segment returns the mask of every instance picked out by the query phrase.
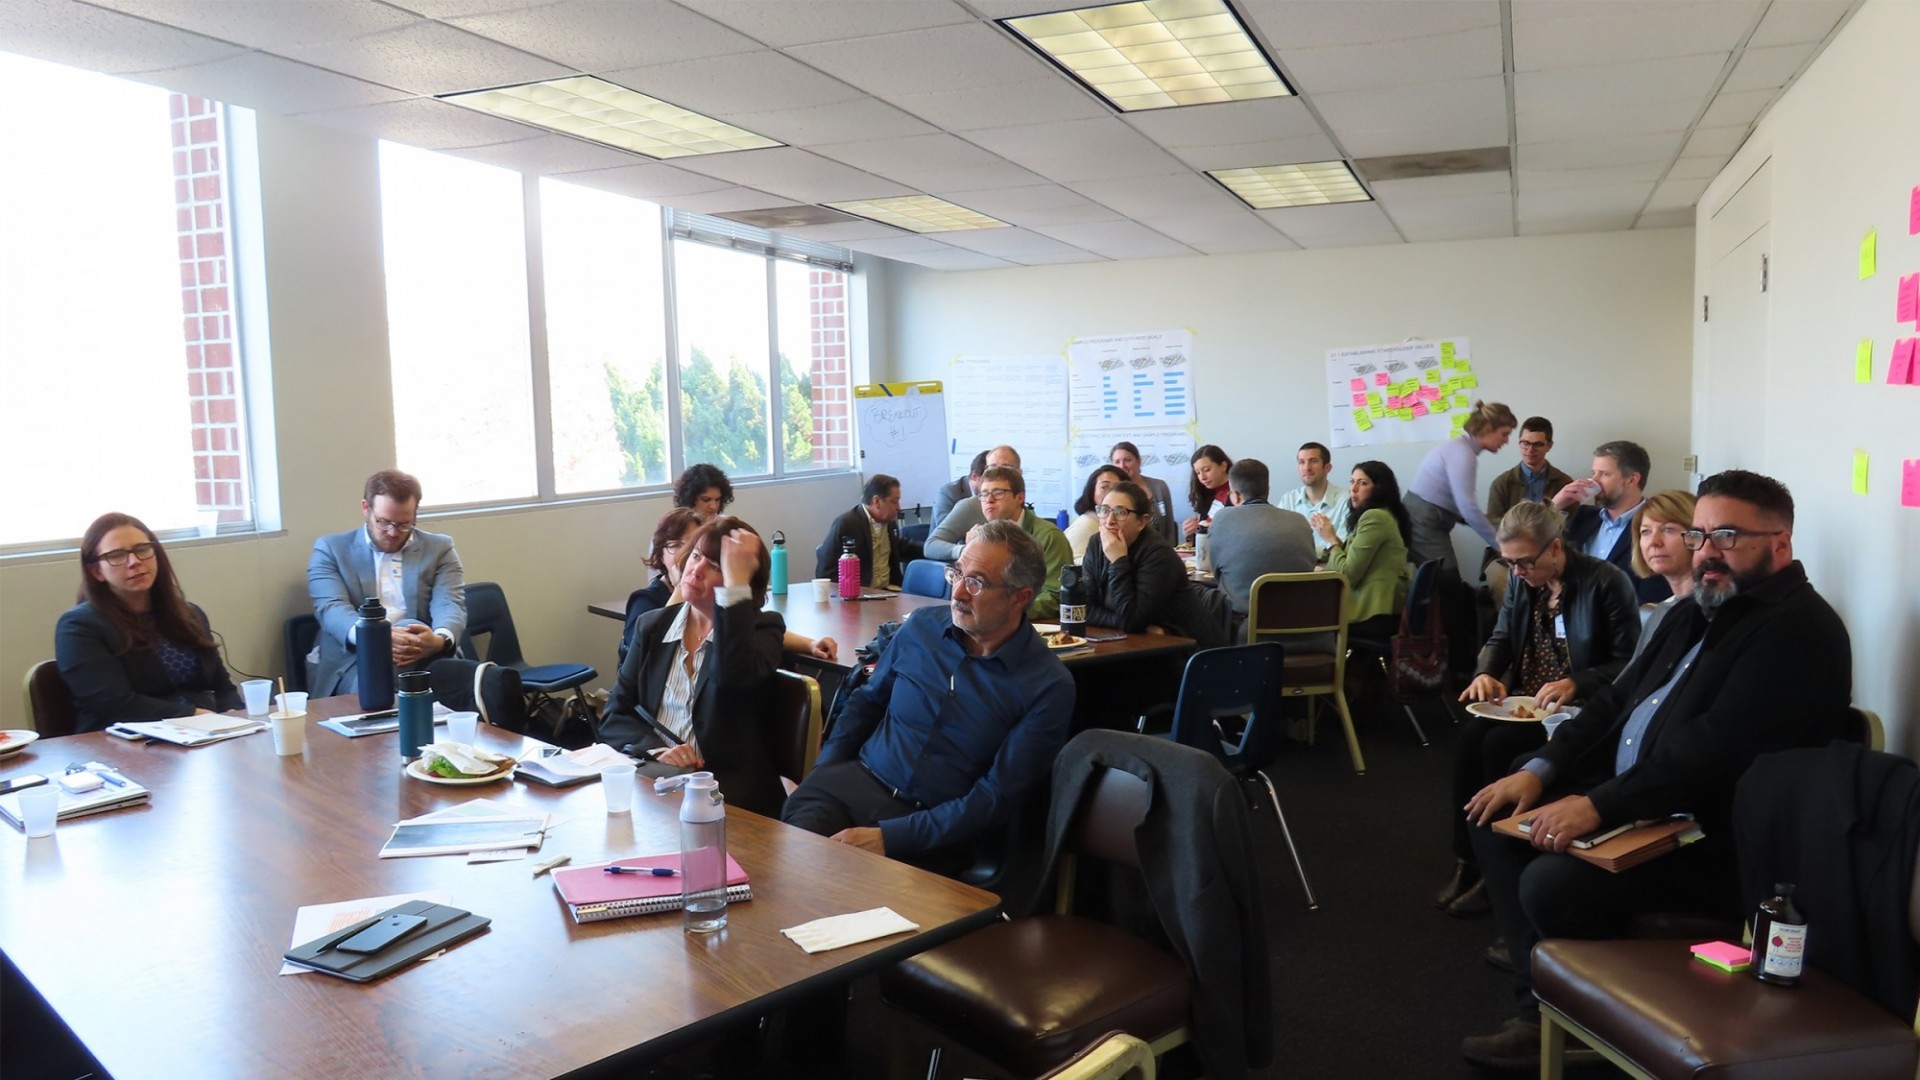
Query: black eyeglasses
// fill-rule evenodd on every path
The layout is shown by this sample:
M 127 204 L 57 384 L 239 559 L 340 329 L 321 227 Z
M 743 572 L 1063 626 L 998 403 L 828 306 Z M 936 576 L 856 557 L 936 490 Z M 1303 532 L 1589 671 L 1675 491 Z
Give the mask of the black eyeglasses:
M 129 548 L 113 550 L 95 555 L 92 561 L 103 562 L 112 567 L 126 566 L 130 558 L 145 562 L 153 560 L 157 553 L 157 545 L 149 542 L 134 545 Z
M 994 588 L 1011 590 L 1013 586 L 1005 584 L 995 584 L 976 574 L 963 574 L 957 565 L 948 565 L 944 571 L 945 579 L 956 594 L 977 595 L 985 590 Z
M 1708 531 L 1697 529 L 1686 530 L 1681 535 L 1684 544 L 1689 550 L 1698 551 L 1710 541 L 1716 550 L 1724 551 L 1732 549 L 1741 538 L 1751 536 L 1759 537 L 1779 535 L 1787 530 L 1752 530 L 1731 527 Z
M 1540 558 L 1544 556 L 1544 551 L 1531 556 L 1515 559 L 1502 557 L 1497 558 L 1493 561 L 1506 568 L 1524 573 L 1532 570 Z
M 375 529 L 389 534 L 404 535 L 412 532 L 415 527 L 414 522 L 396 522 L 386 519 L 377 517 L 372 519 L 371 524 Z
M 1094 512 L 1098 518 L 1118 517 L 1123 520 L 1127 517 L 1132 516 L 1145 517 L 1144 513 L 1129 508 L 1102 504 L 1094 507 Z

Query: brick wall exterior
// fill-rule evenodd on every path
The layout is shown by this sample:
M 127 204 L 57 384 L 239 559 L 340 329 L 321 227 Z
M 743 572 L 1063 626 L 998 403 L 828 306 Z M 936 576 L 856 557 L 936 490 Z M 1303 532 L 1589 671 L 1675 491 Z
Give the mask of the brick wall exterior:
M 242 444 L 238 350 L 235 333 L 224 119 L 218 102 L 174 93 L 170 105 L 185 351 L 197 502 L 200 509 L 218 511 L 221 522 L 247 520 L 249 502 Z
M 849 467 L 852 460 L 852 423 L 847 293 L 848 283 L 845 273 L 815 268 L 809 270 L 809 301 L 811 340 L 811 390 L 813 425 L 813 467 Z

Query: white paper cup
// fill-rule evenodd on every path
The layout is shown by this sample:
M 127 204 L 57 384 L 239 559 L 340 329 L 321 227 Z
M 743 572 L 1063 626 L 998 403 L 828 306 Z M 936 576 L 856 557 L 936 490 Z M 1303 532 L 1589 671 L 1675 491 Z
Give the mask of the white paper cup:
M 276 700 L 279 713 L 291 715 L 295 714 L 304 715 L 306 711 L 309 695 L 304 692 L 287 692 L 278 695 Z
M 824 578 L 816 578 L 812 580 L 815 602 L 826 603 L 830 601 L 835 583 L 832 579 Z
M 304 712 L 295 714 L 275 713 L 268 719 L 275 753 L 281 756 L 296 756 L 302 754 L 305 746 L 306 716 Z
M 636 767 L 630 763 L 605 766 L 600 773 L 602 789 L 609 815 L 630 812 L 636 785 Z
M 243 682 L 241 686 L 247 714 L 251 717 L 261 717 L 270 712 L 272 705 L 272 681 L 264 679 L 254 679 Z
M 477 712 L 453 712 L 447 717 L 449 738 L 451 742 L 474 745 L 476 739 L 480 717 Z
M 44 785 L 22 791 L 18 795 L 26 837 L 33 838 L 51 836 L 56 828 L 60 792 L 56 784 L 51 781 Z

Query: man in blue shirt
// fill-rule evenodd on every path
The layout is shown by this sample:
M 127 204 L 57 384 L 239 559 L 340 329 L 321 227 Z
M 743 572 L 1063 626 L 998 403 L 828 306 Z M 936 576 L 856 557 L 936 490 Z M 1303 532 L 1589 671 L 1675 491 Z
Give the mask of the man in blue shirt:
M 1630 533 L 1633 516 L 1645 501 L 1644 489 L 1650 469 L 1650 457 L 1645 449 L 1632 441 L 1615 440 L 1595 448 L 1591 478 L 1570 483 L 1552 498 L 1553 506 L 1568 517 L 1565 542 L 1581 552 L 1613 563 L 1634 578 L 1637 598 L 1643 603 L 1657 603 L 1671 596 L 1671 588 L 1663 577 L 1639 578 L 1635 573 L 1632 557 L 1638 538 Z M 1583 500 L 1591 498 L 1591 505 L 1581 505 Z
M 1075 698 L 1073 680 L 1026 619 L 1026 611 L 1045 579 L 1045 561 L 1038 545 L 1016 522 L 993 520 L 981 525 L 948 573 L 954 591 L 948 608 L 917 609 L 891 639 L 870 680 L 850 697 L 812 771 L 786 801 L 783 821 L 881 854 L 917 861 L 940 861 L 944 850 L 1006 822 L 1022 797 L 1046 777 L 1067 736 Z

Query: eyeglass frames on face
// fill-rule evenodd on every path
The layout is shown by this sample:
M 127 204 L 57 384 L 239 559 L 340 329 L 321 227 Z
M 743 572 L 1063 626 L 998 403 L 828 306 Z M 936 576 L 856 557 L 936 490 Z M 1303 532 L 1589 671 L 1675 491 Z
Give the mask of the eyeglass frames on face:
M 974 574 L 962 574 L 958 566 L 950 565 L 944 571 L 946 581 L 956 594 L 976 595 L 988 589 L 1012 589 L 1009 585 L 991 583 L 981 576 Z
M 1000 500 L 1012 497 L 1016 494 L 1011 489 L 1001 488 L 992 488 L 990 489 L 980 489 L 979 496 L 983 499 Z
M 118 568 L 127 565 L 130 558 L 145 562 L 153 560 L 157 554 L 157 545 L 150 542 L 133 545 L 131 548 L 117 549 L 95 555 L 94 561 L 103 562 L 110 566 Z
M 402 535 L 412 532 L 416 525 L 412 522 L 396 522 L 386 519 L 377 517 L 372 520 L 372 525 L 378 530 L 389 534 Z
M 1102 504 L 1094 507 L 1094 513 L 1100 518 L 1115 517 L 1123 521 L 1130 516 L 1146 516 L 1140 512 L 1126 507 L 1113 506 Z
M 1708 531 L 1697 529 L 1686 530 L 1681 535 L 1684 544 L 1689 550 L 1698 551 L 1710 541 L 1716 550 L 1724 551 L 1732 549 L 1741 537 L 1753 536 L 1758 537 L 1779 535 L 1787 530 L 1749 530 L 1731 527 Z
M 1532 556 L 1514 559 L 1502 557 L 1493 560 L 1507 569 L 1523 573 L 1531 572 L 1539 559 L 1547 553 L 1543 551 Z

